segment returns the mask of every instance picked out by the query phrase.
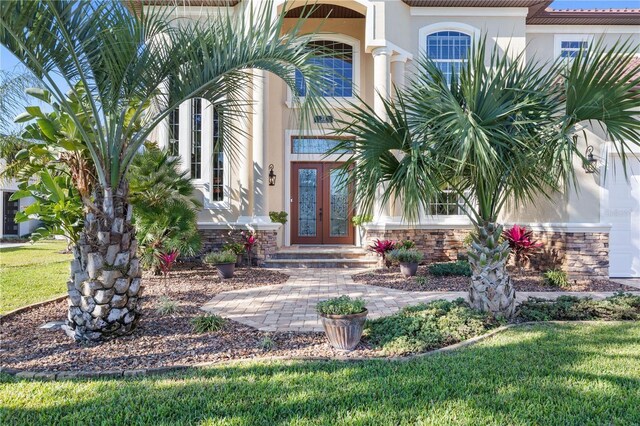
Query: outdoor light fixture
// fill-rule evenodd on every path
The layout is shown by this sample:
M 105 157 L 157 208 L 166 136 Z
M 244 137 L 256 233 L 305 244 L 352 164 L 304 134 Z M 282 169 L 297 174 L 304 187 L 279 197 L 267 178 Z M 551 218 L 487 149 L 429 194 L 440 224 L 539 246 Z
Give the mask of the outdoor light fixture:
M 276 175 L 273 170 L 274 170 L 274 166 L 275 165 L 271 164 L 267 167 L 269 167 L 269 172 L 268 176 L 269 186 L 275 186 L 276 180 Z
M 594 170 L 597 163 L 597 159 L 594 158 L 593 151 L 594 149 L 592 145 L 588 145 L 585 152 L 585 156 L 587 161 L 584 166 L 584 169 L 586 173 L 594 173 Z

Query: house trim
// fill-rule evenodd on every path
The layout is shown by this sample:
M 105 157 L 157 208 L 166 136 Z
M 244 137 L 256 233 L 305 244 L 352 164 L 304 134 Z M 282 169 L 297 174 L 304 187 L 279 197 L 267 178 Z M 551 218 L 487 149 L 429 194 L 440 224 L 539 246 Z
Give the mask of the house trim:
M 440 7 L 411 7 L 410 12 L 411 16 L 427 16 L 438 17 L 442 16 L 461 17 L 479 16 L 484 17 L 527 17 L 529 9 L 525 7 L 500 8 L 496 7 L 466 7 L 462 8 Z

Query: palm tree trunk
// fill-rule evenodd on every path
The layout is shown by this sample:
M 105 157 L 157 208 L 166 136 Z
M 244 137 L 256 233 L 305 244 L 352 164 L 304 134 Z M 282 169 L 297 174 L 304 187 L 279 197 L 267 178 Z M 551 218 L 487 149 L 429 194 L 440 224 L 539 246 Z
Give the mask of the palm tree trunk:
M 486 222 L 478 226 L 478 235 L 474 240 L 468 253 L 472 272 L 469 296 L 470 303 L 473 308 L 489 312 L 496 316 L 511 317 L 515 310 L 515 292 L 511 278 L 506 269 L 506 265 L 509 258 L 510 250 L 507 242 L 499 243 L 503 227 L 493 222 Z
M 140 263 L 137 257 L 137 243 L 131 221 L 132 207 L 127 201 L 128 187 L 125 181 L 113 195 L 111 188 L 103 189 L 97 187 L 95 201 L 92 208 L 85 216 L 84 228 L 80 236 L 79 242 L 73 250 L 74 258 L 71 263 L 71 277 L 68 283 L 69 297 L 69 308 L 66 326 L 64 328 L 68 335 L 78 341 L 97 341 L 130 333 L 135 327 L 140 315 L 139 300 L 141 293 L 141 272 Z

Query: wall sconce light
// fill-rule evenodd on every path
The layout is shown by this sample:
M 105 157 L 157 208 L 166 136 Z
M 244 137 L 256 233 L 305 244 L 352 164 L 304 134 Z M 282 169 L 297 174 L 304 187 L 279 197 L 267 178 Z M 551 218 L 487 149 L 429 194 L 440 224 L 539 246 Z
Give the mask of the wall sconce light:
M 273 170 L 274 170 L 274 166 L 275 165 L 271 164 L 267 167 L 269 167 L 269 172 L 268 176 L 269 186 L 275 186 L 276 182 L 276 175 Z
M 583 167 L 586 173 L 594 173 L 597 162 L 597 159 L 594 157 L 593 152 L 594 149 L 592 145 L 588 145 L 585 152 L 586 162 Z

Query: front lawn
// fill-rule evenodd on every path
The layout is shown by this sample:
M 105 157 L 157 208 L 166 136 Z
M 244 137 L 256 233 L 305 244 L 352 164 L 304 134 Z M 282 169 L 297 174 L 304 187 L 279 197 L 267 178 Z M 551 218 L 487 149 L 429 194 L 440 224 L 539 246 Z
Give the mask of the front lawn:
M 66 282 L 69 276 L 69 262 L 72 255 L 60 253 L 66 249 L 66 243 L 62 241 L 42 241 L 32 245 L 28 244 L 17 247 L 0 248 L 0 315 L 19 307 L 53 298 L 66 292 Z
M 475 346 L 447 355 L 438 355 L 407 362 L 369 361 L 357 363 L 330 362 L 256 363 L 249 365 L 218 367 L 181 374 L 145 378 L 86 380 L 59 382 L 22 381 L 4 375 L 0 382 L 0 418 L 4 424 L 211 424 L 257 425 L 292 424 L 367 424 L 378 425 L 415 424 L 466 424 L 497 425 L 560 424 L 564 425 L 613 424 L 636 424 L 640 416 L 640 323 L 543 324 L 510 330 Z

